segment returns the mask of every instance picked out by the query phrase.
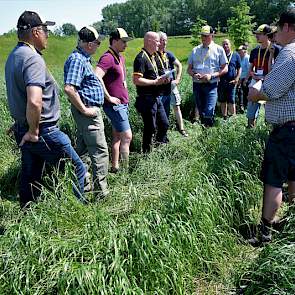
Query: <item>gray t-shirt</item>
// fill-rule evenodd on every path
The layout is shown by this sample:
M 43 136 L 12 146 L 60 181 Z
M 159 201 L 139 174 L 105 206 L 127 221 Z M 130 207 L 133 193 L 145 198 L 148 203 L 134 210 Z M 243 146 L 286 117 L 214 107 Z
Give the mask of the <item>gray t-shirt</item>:
M 20 41 L 10 54 L 5 65 L 5 74 L 7 95 L 10 113 L 15 120 L 21 123 L 26 123 L 26 111 L 27 99 L 26 86 L 38 86 L 42 88 L 42 106 L 40 123 L 46 123 L 57 122 L 60 116 L 60 109 L 58 95 L 58 87 L 54 79 L 47 69 L 44 61 L 41 55 L 33 48 L 21 42 Z

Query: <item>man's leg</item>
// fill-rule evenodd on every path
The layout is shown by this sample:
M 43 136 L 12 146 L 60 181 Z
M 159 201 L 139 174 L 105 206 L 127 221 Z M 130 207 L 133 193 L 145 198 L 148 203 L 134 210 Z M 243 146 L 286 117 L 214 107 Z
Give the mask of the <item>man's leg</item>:
M 236 87 L 233 83 L 232 85 L 229 85 L 228 92 L 228 109 L 229 115 L 234 116 L 236 115 L 236 106 L 235 101 L 236 91 Z
M 259 114 L 259 112 L 260 104 L 258 103 L 249 101 L 248 103 L 247 110 L 248 126 L 246 127 L 251 128 L 252 128 L 256 126 L 256 120 Z
M 206 103 L 204 111 L 204 122 L 205 126 L 210 127 L 212 127 L 214 122 L 215 106 L 216 106 L 217 98 L 217 83 L 207 84 L 209 85 L 205 85 L 204 91 L 206 94 Z
M 273 187 L 273 186 L 266 184 L 265 183 L 264 188 L 263 204 L 262 213 L 262 218 L 268 222 L 268 223 L 272 223 L 275 218 L 277 212 L 281 205 L 282 201 L 282 188 Z
M 194 118 L 197 122 L 202 116 L 202 110 L 201 95 L 200 84 L 194 82 L 193 85 L 193 93 L 195 101 L 195 105 L 194 114 L 195 118 Z
M 128 169 L 129 165 L 129 149 L 132 138 L 132 133 L 131 129 L 128 129 L 128 130 L 121 132 L 120 133 L 120 155 L 122 166 L 123 168 Z
M 170 110 L 170 106 L 171 96 L 169 95 L 163 95 L 162 97 L 161 95 L 161 99 L 166 115 L 169 122 Z
M 21 148 L 21 167 L 19 187 L 20 207 L 23 208 L 27 206 L 29 202 L 37 200 L 40 194 L 41 188 L 41 182 L 42 172 L 44 165 L 44 161 L 38 156 L 31 153 L 30 148 L 31 143 L 25 143 Z
M 156 119 L 158 130 L 157 128 L 156 141 L 159 143 L 167 143 L 168 141 L 167 137 L 167 133 L 169 126 L 169 122 L 163 105 L 160 97 L 157 98 L 156 109 Z M 170 105 L 170 100 L 169 103 Z

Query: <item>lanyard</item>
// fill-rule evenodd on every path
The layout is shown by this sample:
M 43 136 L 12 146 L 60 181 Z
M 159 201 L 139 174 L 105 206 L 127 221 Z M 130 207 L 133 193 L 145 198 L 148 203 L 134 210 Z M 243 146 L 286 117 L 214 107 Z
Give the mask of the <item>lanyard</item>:
M 263 68 L 265 60 L 266 55 L 269 50 L 270 46 L 269 44 L 265 51 L 262 61 L 261 67 L 260 66 L 260 60 L 261 46 L 259 48 L 258 56 L 258 60 L 257 65 L 258 69 L 260 68 Z
M 123 62 L 122 64 L 119 56 L 119 59 L 118 57 L 112 48 L 109 48 L 109 51 L 111 54 L 115 59 L 118 63 L 121 70 L 123 77 L 124 82 L 126 79 L 126 69 L 124 65 L 123 66 Z
M 26 45 L 31 48 L 34 52 L 37 52 L 34 46 L 29 43 L 24 41 L 20 41 L 19 43 L 22 43 Z
M 210 53 L 210 47 L 208 47 L 208 50 L 206 54 L 202 60 L 198 55 L 197 59 L 200 63 L 204 64 L 205 62 L 209 57 Z M 205 47 L 202 47 L 201 50 L 202 53 L 202 49 Z
M 160 61 L 163 68 L 164 69 L 169 69 L 169 58 L 168 60 L 166 52 L 160 52 Z M 162 61 L 164 61 L 165 65 L 165 68 L 164 66 Z
M 228 60 L 228 64 L 229 64 L 232 58 L 233 54 L 233 52 L 231 52 L 229 59 L 227 56 Z
M 145 52 L 147 51 L 143 50 L 143 52 L 152 66 L 154 71 L 155 72 L 157 77 L 158 77 L 158 70 L 154 57 L 154 55 L 152 55 L 150 59 L 149 55 Z

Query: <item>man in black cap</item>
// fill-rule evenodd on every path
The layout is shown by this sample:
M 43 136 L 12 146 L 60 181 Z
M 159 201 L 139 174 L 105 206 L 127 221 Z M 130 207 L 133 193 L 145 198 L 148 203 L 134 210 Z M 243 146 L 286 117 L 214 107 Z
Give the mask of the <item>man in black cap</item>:
M 19 42 L 10 54 L 7 60 L 5 68 L 5 75 L 9 108 L 11 114 L 15 121 L 13 128 L 16 140 L 21 150 L 21 161 L 20 191 L 19 194 L 21 207 L 25 207 L 30 201 L 36 200 L 40 193 L 40 186 L 43 168 L 45 163 L 55 164 L 62 158 L 67 158 L 71 159 L 74 165 L 78 181 L 79 190 L 75 189 L 76 194 L 81 200 L 84 189 L 85 168 L 81 160 L 71 145 L 70 140 L 67 135 L 60 131 L 57 125 L 60 115 L 60 111 L 58 93 L 58 87 L 54 79 L 47 69 L 40 52 L 47 47 L 48 31 L 47 26 L 56 24 L 53 22 L 43 22 L 37 13 L 30 11 L 25 11 L 20 17 L 17 24 L 17 30 Z
M 290 202 L 295 196 L 295 41 L 295 7 L 282 13 L 278 22 L 278 26 L 276 36 L 276 41 L 283 47 L 276 59 L 273 67 L 270 73 L 266 75 L 263 85 L 260 81 L 261 88 L 257 85 L 249 89 L 248 100 L 255 102 L 262 100 L 266 101 L 265 110 L 266 121 L 274 126 L 270 136 L 265 151 L 261 174 L 261 179 L 264 184 L 264 190 L 262 214 L 259 237 L 261 242 L 269 242 L 271 239 L 271 233 L 270 229 L 275 221 L 276 213 L 280 206 L 282 201 L 282 186 L 284 182 L 288 181 L 289 198 Z M 250 242 L 255 244 L 260 241 L 255 236 Z
M 81 29 L 78 33 L 78 46 L 70 55 L 66 61 L 64 67 L 64 89 L 71 103 L 71 110 L 75 121 L 77 125 L 77 153 L 82 156 L 88 154 L 91 160 L 93 176 L 93 186 L 95 197 L 98 199 L 107 196 L 109 192 L 107 183 L 108 163 L 109 162 L 108 149 L 105 137 L 103 120 L 101 112 L 101 108 L 104 102 L 104 92 L 103 85 L 94 72 L 91 63 L 91 57 L 96 51 L 101 42 L 102 37 L 98 33 L 94 27 L 86 26 Z M 117 104 L 120 102 L 116 97 L 105 96 L 112 103 Z

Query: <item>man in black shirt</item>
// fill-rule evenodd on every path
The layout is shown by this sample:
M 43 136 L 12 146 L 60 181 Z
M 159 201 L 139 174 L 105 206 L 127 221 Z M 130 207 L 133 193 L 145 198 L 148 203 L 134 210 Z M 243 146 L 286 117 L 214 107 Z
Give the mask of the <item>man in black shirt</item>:
M 160 76 L 155 56 L 156 51 L 157 52 L 160 41 L 159 40 L 159 35 L 155 32 L 147 32 L 144 37 L 144 47 L 140 53 L 136 57 L 134 61 L 133 83 L 136 85 L 137 93 L 136 101 L 135 105 L 137 110 L 142 116 L 144 125 L 142 148 L 144 153 L 150 152 L 151 148 L 153 133 L 154 135 L 157 129 L 156 142 L 160 144 L 166 143 L 166 136 L 169 125 L 167 117 L 160 97 L 161 87 L 159 86 L 170 82 L 165 76 Z

